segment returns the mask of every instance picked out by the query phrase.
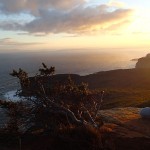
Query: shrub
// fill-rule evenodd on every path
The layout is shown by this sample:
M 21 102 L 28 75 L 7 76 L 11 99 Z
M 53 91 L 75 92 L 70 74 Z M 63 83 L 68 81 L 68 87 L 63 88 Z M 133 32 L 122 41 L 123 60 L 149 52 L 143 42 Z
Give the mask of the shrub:
M 49 68 L 42 62 L 43 68 L 39 69 L 40 73 L 35 76 L 35 82 L 37 82 L 38 90 L 35 90 L 29 87 L 31 83 L 27 73 L 20 68 L 19 71 L 13 70 L 13 74 L 12 72 L 11 75 L 19 78 L 21 85 L 26 86 L 27 93 L 32 93 L 29 95 L 27 94 L 25 99 L 18 102 L 1 102 L 1 106 L 2 106 L 8 109 L 8 114 L 10 119 L 8 125 L 8 129 L 10 129 L 17 133 L 33 132 L 37 131 L 58 130 L 63 126 L 91 126 L 95 128 L 100 127 L 103 123 L 96 122 L 97 116 L 99 110 L 101 105 L 104 92 L 96 93 L 88 89 L 88 85 L 84 83 L 79 84 L 75 84 L 75 83 L 69 76 L 66 84 L 56 84 L 50 87 L 47 76 L 53 76 L 55 69 L 53 66 Z M 48 82 L 45 84 L 45 80 Z

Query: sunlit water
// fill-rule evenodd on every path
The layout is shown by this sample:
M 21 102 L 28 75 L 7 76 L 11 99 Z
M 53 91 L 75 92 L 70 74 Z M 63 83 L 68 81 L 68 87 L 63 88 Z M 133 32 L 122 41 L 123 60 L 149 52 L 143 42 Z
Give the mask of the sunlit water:
M 39 68 L 40 67 L 42 62 L 46 63 L 48 67 L 49 66 L 55 66 L 56 70 L 56 74 L 62 73 L 86 75 L 101 71 L 120 69 L 134 68 L 136 62 L 134 61 L 130 61 L 134 58 L 138 58 L 141 57 L 147 53 L 146 51 L 145 54 L 144 54 L 140 52 L 133 52 L 127 51 L 123 52 L 109 52 L 94 50 L 96 51 L 76 50 L 64 51 L 45 51 L 37 52 L 39 51 L 31 52 L 23 52 L 15 53 L 17 52 L 11 53 L 12 52 L 6 53 L 0 53 L 0 95 L 1 99 L 5 94 L 5 97 L 9 98 L 9 95 L 12 99 L 14 92 L 10 92 L 8 91 L 13 91 L 20 87 L 17 79 L 10 76 L 9 73 L 14 69 L 22 68 L 23 69 L 29 73 L 29 75 L 33 75 L 37 73 Z

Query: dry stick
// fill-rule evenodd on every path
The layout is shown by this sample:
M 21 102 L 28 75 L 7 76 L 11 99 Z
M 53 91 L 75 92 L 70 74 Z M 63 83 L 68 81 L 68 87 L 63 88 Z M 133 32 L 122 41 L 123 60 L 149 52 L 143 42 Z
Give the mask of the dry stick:
M 81 121 L 82 120 L 77 119 L 74 113 L 70 110 L 64 107 L 63 107 L 56 103 L 50 100 L 46 95 L 45 89 L 44 88 L 42 84 L 41 87 L 41 88 L 44 95 L 44 99 L 48 99 L 51 104 L 51 106 L 53 106 L 57 108 L 59 110 L 55 110 L 54 113 L 60 113 L 61 111 L 62 115 L 64 112 L 65 116 L 67 113 L 67 118 L 69 116 L 76 124 L 80 124 L 84 123 L 82 124 L 86 123 Z
M 102 100 L 103 102 L 104 91 L 101 92 L 101 97 L 100 102 L 97 108 L 95 115 L 95 119 L 93 120 L 96 120 L 97 116 L 101 106 Z
M 85 113 L 88 115 L 90 124 L 97 128 L 98 127 L 96 123 L 92 117 L 90 113 L 86 107 L 85 106 L 81 106 L 85 109 Z
M 74 123 L 82 125 L 80 124 L 90 124 L 84 120 L 83 121 L 76 118 L 75 114 L 70 110 L 64 107 L 63 107 L 56 103 L 51 101 L 50 99 L 50 103 L 59 109 L 59 110 L 56 111 L 56 110 L 52 113 L 56 112 L 54 113 L 60 113 L 61 111 L 62 115 L 64 112 L 67 117 L 67 119 L 69 119 L 68 116 L 74 121 Z M 97 127 L 97 125 L 91 115 L 88 110 L 84 107 L 86 109 L 86 113 L 88 116 L 90 120 L 92 126 L 93 125 L 95 127 Z M 41 87 L 41 88 L 44 95 L 45 99 L 48 99 L 46 95 L 45 89 L 44 88 L 42 84 Z M 101 97 L 101 101 L 102 101 L 103 93 L 102 93 Z M 98 113 L 99 107 L 98 109 L 96 115 Z

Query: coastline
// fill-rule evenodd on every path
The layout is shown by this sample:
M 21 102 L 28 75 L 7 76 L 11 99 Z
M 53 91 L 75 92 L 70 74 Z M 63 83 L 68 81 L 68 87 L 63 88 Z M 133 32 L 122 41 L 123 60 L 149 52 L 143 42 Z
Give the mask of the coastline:
M 3 96 L 4 99 L 10 101 L 19 101 L 20 99 L 16 94 L 17 90 L 14 90 L 6 92 Z

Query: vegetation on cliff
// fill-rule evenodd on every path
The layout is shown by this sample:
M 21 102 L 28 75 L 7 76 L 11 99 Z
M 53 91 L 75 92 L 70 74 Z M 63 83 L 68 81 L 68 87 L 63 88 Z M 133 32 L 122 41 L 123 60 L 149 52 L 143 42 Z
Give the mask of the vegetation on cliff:
M 5 147 L 7 142 L 9 150 L 13 147 L 14 149 L 31 150 L 35 149 L 35 145 L 38 145 L 37 149 L 49 150 L 47 149 L 55 150 L 86 149 L 88 150 L 123 149 L 122 145 L 124 145 L 126 149 L 137 149 L 141 143 L 145 145 L 144 150 L 148 149 L 150 143 L 149 138 L 142 136 L 132 138 L 121 136 L 124 132 L 128 132 L 129 136 L 133 135 L 139 135 L 139 133 L 134 133 L 129 129 L 124 128 L 122 125 L 115 122 L 120 113 L 115 116 L 115 120 L 112 116 L 116 114 L 112 108 L 117 107 L 123 107 L 132 106 L 137 107 L 148 106 L 150 103 L 150 90 L 149 86 L 150 80 L 150 71 L 147 69 L 136 69 L 116 70 L 104 72 L 101 72 L 85 76 L 73 75 L 54 75 L 55 71 L 54 67 L 49 68 L 43 63 L 43 68 L 39 68 L 39 73 L 33 77 L 29 77 L 27 73 L 21 69 L 17 71 L 15 70 L 10 74 L 20 79 L 21 89 L 16 93 L 20 96 L 24 95 L 26 98 L 20 98 L 21 100 L 17 102 L 5 101 L 0 100 L 0 105 L 7 110 L 7 115 L 9 120 L 6 128 L 0 131 L 0 146 Z M 128 115 L 131 112 L 128 112 L 126 118 L 128 120 Z M 104 102 L 103 99 L 104 91 L 105 90 Z M 99 111 L 101 109 L 111 109 Z M 112 124 L 106 124 L 107 121 Z M 139 108 L 135 108 L 136 111 Z M 97 113 L 101 111 L 101 114 Z M 115 125 L 121 125 L 119 127 Z M 120 110 L 125 110 L 124 108 Z
M 19 71 L 13 70 L 12 76 L 19 78 L 22 89 L 18 94 L 20 95 L 24 94 L 25 98 L 20 98 L 20 101 L 16 102 L 8 101 L 0 101 L 0 105 L 7 110 L 7 113 L 9 120 L 4 131 L 5 131 L 5 135 L 11 135 L 14 139 L 18 139 L 21 147 L 23 138 L 27 135 L 32 136 L 40 136 L 44 134 L 48 134 L 54 141 L 55 137 L 61 138 L 62 141 L 66 139 L 61 136 L 74 136 L 69 139 L 75 138 L 74 135 L 69 134 L 77 134 L 78 137 L 75 142 L 79 142 L 78 139 L 82 132 L 86 135 L 82 137 L 90 139 L 89 144 L 86 139 L 80 144 L 81 148 L 84 144 L 87 149 L 95 149 L 95 147 L 101 149 L 105 146 L 100 142 L 101 136 L 99 131 L 101 126 L 103 125 L 103 121 L 101 119 L 98 115 L 99 110 L 100 110 L 104 92 L 91 91 L 85 83 L 77 84 L 68 76 L 67 82 L 63 84 L 59 83 L 50 85 L 49 81 L 49 77 L 53 76 L 55 70 L 54 66 L 49 68 L 43 63 L 43 68 L 39 69 L 40 73 L 33 78 L 36 82 L 37 89 L 31 88 L 31 83 L 27 73 L 20 68 Z M 89 146 L 87 147 L 84 143 L 85 141 Z

